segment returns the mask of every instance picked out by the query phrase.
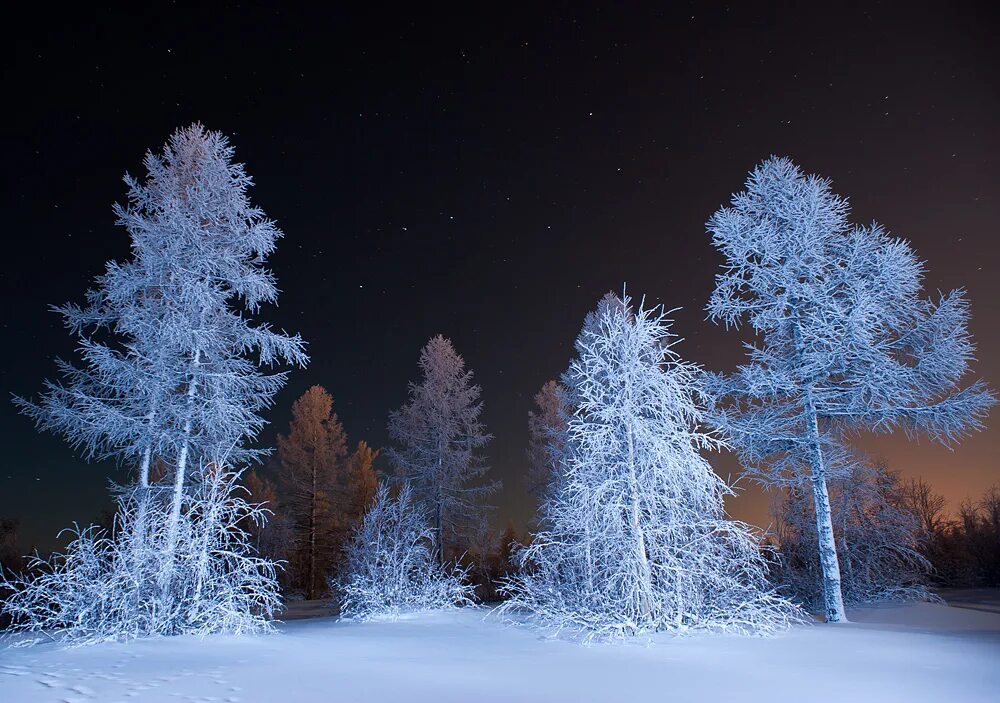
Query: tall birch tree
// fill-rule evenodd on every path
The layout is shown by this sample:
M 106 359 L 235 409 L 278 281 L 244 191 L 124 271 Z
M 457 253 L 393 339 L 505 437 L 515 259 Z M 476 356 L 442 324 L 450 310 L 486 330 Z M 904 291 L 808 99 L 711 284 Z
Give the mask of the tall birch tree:
M 162 597 L 170 598 L 181 513 L 194 468 L 209 465 L 221 457 L 238 466 L 261 457 L 267 451 L 247 446 L 266 422 L 260 415 L 285 381 L 286 373 L 269 369 L 277 363 L 304 365 L 308 360 L 301 338 L 274 331 L 269 325 L 252 320 L 262 306 L 277 303 L 277 282 L 265 264 L 282 233 L 247 196 L 252 183 L 224 135 L 195 124 L 174 132 L 160 153 L 146 153 L 144 181 L 127 176 L 128 202 L 113 207 L 119 223 L 130 235 L 131 257 L 125 262 L 110 262 L 83 305 L 67 304 L 57 309 L 71 334 L 77 337 L 82 365 L 59 362 L 62 381 L 50 381 L 38 402 L 16 400 L 40 428 L 61 434 L 88 459 L 114 458 L 135 470 L 141 501 L 132 529 L 145 530 L 145 500 L 166 493 L 168 502 L 158 581 Z M 164 487 L 150 482 L 150 466 L 165 467 Z
M 729 377 L 714 377 L 710 385 L 717 402 L 712 414 L 715 424 L 728 435 L 749 472 L 767 484 L 808 484 L 813 500 L 827 622 L 845 621 L 839 559 L 832 525 L 828 480 L 836 477 L 824 453 L 844 441 L 843 433 L 858 430 L 888 432 L 898 428 L 948 444 L 981 426 L 995 397 L 982 381 L 960 387 L 975 351 L 968 329 L 969 304 L 961 288 L 930 299 L 922 294 L 923 265 L 905 240 L 891 236 L 879 225 L 851 226 L 847 200 L 833 193 L 828 179 L 805 174 L 788 159 L 772 157 L 750 172 L 744 191 L 713 215 L 706 226 L 725 262 L 707 307 L 710 318 L 732 328 L 747 321 L 756 336 L 746 347 L 748 361 Z

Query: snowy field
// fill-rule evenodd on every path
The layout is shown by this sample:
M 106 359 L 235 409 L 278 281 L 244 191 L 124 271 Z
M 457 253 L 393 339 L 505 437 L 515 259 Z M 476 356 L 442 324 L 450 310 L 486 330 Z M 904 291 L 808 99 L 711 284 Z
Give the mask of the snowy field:
M 118 701 L 308 702 L 491 701 L 788 701 L 887 702 L 954 701 L 964 703 L 1000 700 L 1000 613 L 968 606 L 920 605 L 851 611 L 852 624 L 837 626 L 801 626 L 770 640 L 727 637 L 657 638 L 647 643 L 584 646 L 542 638 L 527 629 L 506 626 L 480 609 L 423 615 L 391 623 L 345 624 L 326 618 L 299 620 L 282 625 L 279 635 L 247 638 L 216 636 L 200 641 L 185 637 L 65 650 L 46 644 L 34 648 L 0 649 L 0 701 L 6 703 Z

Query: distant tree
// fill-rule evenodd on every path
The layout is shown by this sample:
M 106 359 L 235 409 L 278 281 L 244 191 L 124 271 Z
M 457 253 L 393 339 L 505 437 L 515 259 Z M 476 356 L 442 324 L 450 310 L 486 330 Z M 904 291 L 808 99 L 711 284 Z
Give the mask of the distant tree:
M 282 487 L 283 509 L 290 523 L 290 536 L 296 551 L 291 567 L 297 571 L 294 581 L 302 587 L 308 599 L 316 599 L 325 587 L 339 550 L 338 532 L 343 529 L 342 515 L 344 504 L 337 505 L 337 493 L 346 453 L 346 435 L 338 417 L 333 411 L 333 399 L 322 386 L 313 385 L 293 404 L 289 435 L 278 435 L 278 455 L 281 467 L 280 480 Z
M 374 466 L 375 460 L 379 457 L 381 450 L 371 448 L 363 439 L 358 444 L 354 452 L 348 457 L 346 465 L 347 499 L 349 517 L 348 521 L 352 529 L 361 522 L 364 515 L 371 506 L 378 488 L 379 482 Z
M 23 561 L 18 543 L 19 523 L 16 519 L 8 518 L 1 518 L 0 523 L 0 572 L 17 573 L 23 568 Z
M 945 521 L 944 511 L 945 505 L 944 497 L 934 492 L 931 486 L 921 476 L 904 482 L 902 489 L 903 499 L 909 511 L 916 516 L 919 522 L 922 540 L 926 542 L 932 540 L 941 530 Z
M 512 521 L 508 521 L 504 531 L 500 535 L 498 547 L 498 570 L 501 576 L 508 576 L 516 571 L 516 564 L 517 554 L 522 547 L 525 540 L 519 536 Z
M 699 369 L 676 356 L 663 312 L 633 305 L 628 296 L 605 300 L 585 324 L 576 343 L 577 357 L 563 377 L 575 410 L 568 423 L 562 473 L 553 498 L 544 504 L 543 529 L 520 554 L 520 573 L 511 580 L 506 610 L 523 609 L 557 629 L 581 630 L 585 637 L 613 637 L 658 630 L 724 629 L 757 633 L 770 631 L 796 617 L 796 609 L 774 593 L 766 578 L 766 566 L 758 540 L 747 525 L 726 518 L 722 498 L 731 491 L 699 453 L 720 443 L 699 428 L 702 416 L 696 395 Z
M 265 522 L 249 520 L 243 526 L 249 534 L 253 544 L 259 553 L 274 560 L 285 560 L 288 555 L 290 540 L 288 520 L 281 506 L 277 487 L 273 481 L 258 474 L 254 469 L 245 474 L 244 484 L 248 494 L 248 501 L 261 507 L 262 510 L 267 512 L 268 518 Z
M 341 616 L 363 620 L 375 617 L 395 617 L 406 612 L 430 609 L 444 609 L 471 603 L 472 587 L 467 585 L 467 571 L 457 568 L 446 568 L 436 560 L 433 531 L 429 525 L 429 517 L 415 500 L 411 487 L 405 482 L 394 498 L 383 484 L 377 489 L 374 502 L 347 547 L 345 568 L 341 579 L 331 585 L 341 596 Z
M 714 377 L 708 387 L 717 398 L 712 421 L 730 438 L 749 472 L 769 485 L 809 485 L 813 496 L 819 559 L 822 566 L 825 616 L 828 622 L 845 621 L 839 563 L 830 508 L 828 481 L 834 477 L 824 456 L 825 448 L 844 442 L 843 433 L 852 430 L 890 431 L 898 427 L 944 442 L 954 442 L 968 430 L 979 429 L 995 397 L 981 381 L 957 389 L 973 357 L 973 344 L 967 329 L 969 310 L 963 291 L 957 290 L 933 300 L 921 297 L 922 265 L 905 240 L 891 237 L 879 226 L 861 227 L 849 225 L 847 201 L 832 193 L 829 180 L 806 175 L 787 159 L 772 157 L 750 173 L 745 190 L 709 219 L 708 228 L 725 261 L 708 305 L 709 318 L 734 327 L 747 320 L 757 336 L 757 343 L 747 346 L 748 362 L 729 377 Z
M 551 380 L 546 382 L 534 397 L 536 409 L 528 412 L 529 443 L 528 450 L 528 491 L 542 502 L 550 495 L 558 475 L 560 452 L 565 440 L 564 435 L 568 412 L 565 395 L 565 390 L 557 381 Z
M 472 372 L 466 370 L 464 361 L 446 337 L 434 336 L 422 350 L 419 361 L 422 378 L 420 382 L 410 384 L 408 401 L 398 410 L 390 414 L 388 431 L 396 446 L 388 450 L 388 455 L 402 477 L 412 484 L 415 499 L 432 516 L 435 546 L 440 563 L 445 563 L 448 540 L 483 519 L 484 499 L 498 488 L 499 482 L 483 482 L 487 469 L 481 451 L 491 438 L 481 422 L 480 388 L 472 383 Z
M 1000 485 L 995 484 L 987 490 L 979 501 L 963 501 L 959 511 L 959 541 L 958 550 L 963 553 L 965 563 L 962 575 L 965 585 L 985 587 L 1000 587 Z
M 266 323 L 254 324 L 253 317 L 262 305 L 277 303 L 277 281 L 265 265 L 282 233 L 246 196 L 252 182 L 224 136 L 196 124 L 174 133 L 160 154 L 146 153 L 144 183 L 127 176 L 128 204 L 114 206 L 118 221 L 130 234 L 132 258 L 124 263 L 110 262 L 82 307 L 71 303 L 57 309 L 71 333 L 79 338 L 80 366 L 59 362 L 63 382 L 50 382 L 38 403 L 16 398 L 17 405 L 42 428 L 62 435 L 88 459 L 114 458 L 135 470 L 138 485 L 123 501 L 134 513 L 120 523 L 135 531 L 126 542 L 147 558 L 155 558 L 158 566 L 156 577 L 135 582 L 140 604 L 173 621 L 156 623 L 157 633 L 185 631 L 185 595 L 175 587 L 175 575 L 189 566 L 177 552 L 186 502 L 196 497 L 201 468 L 224 456 L 228 462 L 241 466 L 268 453 L 248 446 L 265 423 L 260 414 L 285 382 L 285 374 L 259 370 L 282 362 L 303 365 L 308 361 L 301 338 L 273 331 Z M 146 531 L 162 541 L 152 552 L 145 540 Z M 163 468 L 165 486 L 154 483 L 156 466 Z M 63 569 L 58 578 L 70 578 L 72 573 Z M 153 516 L 166 524 L 151 524 Z

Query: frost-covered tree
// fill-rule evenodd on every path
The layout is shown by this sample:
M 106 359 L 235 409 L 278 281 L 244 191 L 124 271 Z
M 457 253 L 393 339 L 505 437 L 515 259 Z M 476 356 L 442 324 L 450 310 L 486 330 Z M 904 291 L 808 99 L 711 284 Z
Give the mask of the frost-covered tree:
M 333 411 L 333 398 L 322 386 L 313 385 L 293 404 L 289 435 L 278 435 L 278 455 L 281 467 L 280 479 L 283 489 L 284 512 L 290 523 L 290 535 L 296 552 L 291 563 L 295 582 L 303 589 L 308 599 L 316 599 L 324 588 L 341 547 L 339 536 L 343 529 L 342 513 L 345 507 L 337 494 L 346 454 L 346 434 L 338 417 Z
M 5 582 L 10 593 L 0 604 L 0 614 L 10 618 L 12 632 L 36 633 L 74 645 L 157 635 L 266 632 L 280 604 L 275 562 L 257 555 L 246 525 L 266 522 L 268 512 L 259 504 L 248 502 L 238 476 L 222 460 L 205 465 L 193 472 L 194 488 L 184 492 L 179 522 L 173 526 L 168 519 L 172 509 L 169 501 L 146 501 L 140 492 L 121 493 L 113 530 L 108 532 L 96 527 L 70 529 L 73 538 L 64 553 L 45 559 L 34 556 L 25 575 Z M 162 554 L 170 541 L 177 559 L 169 599 L 161 598 L 159 578 Z M 147 522 L 142 531 L 135 529 L 138 519 Z
M 808 484 L 813 496 L 827 622 L 845 621 L 840 572 L 831 516 L 828 483 L 833 477 L 824 449 L 843 443 L 843 432 L 858 430 L 885 432 L 899 428 L 949 444 L 981 425 L 995 397 L 981 381 L 959 388 L 974 353 L 967 325 L 970 308 L 961 289 L 932 300 L 921 295 L 923 267 L 905 240 L 889 236 L 880 226 L 851 226 L 847 201 L 831 192 L 829 180 L 805 174 L 788 159 L 772 157 L 750 172 L 745 189 L 709 219 L 708 228 L 725 261 L 708 305 L 709 317 L 733 328 L 746 320 L 757 336 L 747 347 L 748 361 L 729 377 L 714 377 L 710 390 L 717 399 L 712 420 L 730 439 L 750 473 L 770 485 Z
M 357 445 L 354 452 L 348 457 L 346 464 L 347 469 L 346 484 L 346 509 L 348 517 L 348 522 L 352 527 L 359 524 L 374 500 L 379 483 L 379 479 L 374 467 L 375 460 L 379 457 L 381 450 L 372 448 L 362 439 Z
M 659 630 L 715 629 L 758 633 L 770 631 L 796 617 L 796 609 L 774 593 L 766 578 L 766 563 L 757 538 L 746 524 L 726 519 L 722 500 L 731 490 L 713 471 L 699 451 L 721 446 L 715 438 L 700 429 L 701 411 L 696 397 L 699 368 L 678 358 L 661 309 L 648 309 L 625 298 L 606 298 L 589 318 L 576 342 L 577 357 L 562 378 L 575 409 L 568 422 L 560 478 L 552 498 L 543 505 L 545 527 L 520 554 L 521 572 L 508 586 L 511 597 L 504 609 L 525 609 L 557 629 L 581 630 L 585 637 L 612 637 Z
M 908 504 L 905 488 L 898 475 L 879 463 L 872 464 L 862 458 L 847 454 L 851 462 L 837 472 L 843 477 L 830 481 L 831 514 L 842 573 L 842 586 L 845 603 L 855 605 L 888 601 L 934 599 L 926 584 L 931 565 L 921 552 L 925 541 L 919 516 Z M 802 601 L 811 606 L 823 606 L 823 594 L 813 497 L 805 485 L 791 487 L 783 493 L 774 508 L 779 544 L 782 555 L 780 572 L 782 579 Z
M 479 386 L 472 383 L 472 371 L 466 370 L 464 361 L 447 338 L 439 335 L 432 338 L 421 351 L 419 362 L 422 378 L 420 382 L 410 384 L 408 401 L 398 410 L 390 414 L 388 431 L 396 446 L 387 451 L 399 474 L 412 484 L 415 498 L 432 515 L 435 547 L 441 564 L 446 560 L 446 547 L 449 540 L 481 519 L 485 508 L 484 499 L 498 488 L 499 483 L 482 480 L 488 470 L 481 451 L 491 438 L 480 419 L 482 408 Z
M 242 466 L 267 452 L 247 446 L 265 423 L 261 415 L 285 380 L 285 373 L 269 370 L 276 363 L 306 364 L 307 358 L 301 338 L 280 333 L 252 319 L 262 306 L 276 303 L 278 291 L 273 274 L 264 266 L 282 232 L 247 197 L 252 182 L 224 136 L 196 124 L 174 133 L 160 154 L 147 153 L 144 163 L 147 173 L 143 182 L 126 175 L 128 202 L 113 209 L 131 239 L 131 259 L 109 264 L 82 306 L 71 304 L 58 308 L 70 332 L 77 337 L 82 364 L 59 363 L 63 381 L 51 382 L 37 403 L 18 399 L 21 409 L 35 419 L 40 428 L 61 434 L 88 459 L 114 458 L 136 471 L 135 518 L 122 521 L 136 533 L 129 537 L 146 558 L 157 560 L 157 609 L 176 608 L 174 577 L 185 566 L 177 552 L 185 504 L 200 487 L 190 467 L 204 467 L 222 455 L 233 465 Z M 165 536 L 154 553 L 143 547 L 146 531 Z M 163 468 L 163 484 L 152 480 L 154 466 Z
M 330 586 L 341 595 L 341 617 L 363 620 L 378 617 L 396 617 L 401 614 L 421 610 L 450 608 L 471 603 L 473 587 L 468 584 L 467 572 L 460 568 L 443 566 L 436 558 L 433 530 L 430 526 L 429 516 L 415 500 L 411 485 L 404 483 L 394 498 L 384 483 L 377 490 L 373 504 L 346 549 L 346 564 L 342 577 Z
M 569 410 L 566 403 L 565 390 L 556 380 L 547 381 L 533 398 L 537 409 L 528 412 L 529 445 L 527 450 L 528 464 L 528 486 L 530 493 L 542 501 L 546 500 L 550 494 L 558 477 L 560 453 L 563 445 L 566 420 Z

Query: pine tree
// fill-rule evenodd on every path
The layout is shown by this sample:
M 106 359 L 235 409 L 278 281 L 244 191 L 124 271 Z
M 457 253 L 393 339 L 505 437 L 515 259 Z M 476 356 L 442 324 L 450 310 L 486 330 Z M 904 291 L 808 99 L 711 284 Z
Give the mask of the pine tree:
M 296 548 L 293 568 L 297 572 L 294 579 L 303 589 L 308 599 L 316 599 L 325 585 L 339 553 L 338 533 L 343 529 L 340 517 L 343 504 L 338 502 L 338 488 L 346 453 L 346 435 L 338 417 L 333 411 L 333 399 L 322 386 L 313 385 L 293 404 L 289 435 L 278 435 L 278 455 L 281 466 L 280 476 L 284 508 L 290 522 L 291 539 Z
M 974 352 L 968 329 L 969 304 L 959 289 L 933 300 L 921 296 L 922 265 L 905 240 L 891 237 L 877 224 L 868 227 L 850 226 L 848 202 L 831 191 L 829 180 L 805 175 L 788 159 L 772 157 L 750 172 L 745 191 L 733 196 L 732 205 L 719 210 L 708 222 L 714 245 L 726 259 L 708 305 L 709 317 L 730 327 L 747 320 L 756 334 L 756 343 L 747 346 L 748 362 L 731 376 L 713 378 L 710 391 L 718 398 L 712 420 L 731 439 L 748 471 L 770 485 L 809 485 L 813 497 L 819 558 L 822 566 L 825 617 L 829 623 L 845 621 L 840 570 L 831 516 L 828 482 L 833 477 L 824 452 L 844 442 L 843 433 L 853 430 L 890 431 L 898 427 L 950 444 L 969 430 L 979 429 L 995 397 L 981 381 L 959 389 Z
M 445 563 L 447 541 L 482 517 L 483 499 L 498 488 L 498 482 L 481 482 L 487 470 L 481 451 L 491 438 L 486 432 L 481 420 L 480 388 L 472 383 L 472 372 L 466 370 L 464 361 L 446 337 L 435 335 L 421 351 L 419 362 L 422 378 L 420 382 L 410 384 L 409 399 L 400 409 L 391 413 L 388 426 L 390 436 L 398 445 L 387 452 L 401 475 L 412 484 L 415 498 L 433 516 L 434 544 L 440 563 Z
M 795 609 L 772 592 L 757 539 L 746 525 L 726 519 L 722 498 L 731 491 L 701 455 L 699 450 L 718 447 L 720 442 L 699 428 L 703 415 L 696 398 L 699 369 L 675 355 L 664 315 L 657 309 L 633 308 L 631 298 L 604 298 L 597 311 L 588 317 L 576 343 L 577 356 L 562 379 L 575 410 L 567 425 L 561 472 L 553 497 L 543 505 L 543 529 L 520 555 L 521 573 L 510 582 L 507 609 L 523 608 L 558 629 L 580 629 L 586 637 L 624 636 L 650 630 L 729 629 L 737 631 L 767 632 L 795 617 Z
M 50 382 L 38 403 L 17 399 L 18 405 L 44 429 L 61 434 L 88 459 L 114 458 L 135 470 L 138 486 L 136 516 L 129 523 L 140 546 L 147 528 L 162 533 L 166 541 L 158 551 L 161 609 L 171 608 L 173 576 L 179 567 L 176 552 L 183 506 L 199 469 L 221 458 L 239 466 L 265 455 L 267 450 L 248 447 L 266 421 L 259 415 L 285 381 L 285 373 L 262 373 L 259 368 L 281 362 L 303 365 L 308 361 L 301 338 L 273 331 L 267 323 L 253 324 L 253 317 L 263 305 L 277 303 L 277 283 L 265 264 L 282 233 L 246 195 L 252 183 L 224 136 L 196 124 L 174 133 L 160 154 L 147 153 L 144 163 L 147 173 L 143 183 L 127 175 L 128 203 L 114 207 L 119 223 L 130 235 L 132 257 L 124 263 L 110 262 L 83 306 L 69 304 L 57 309 L 70 332 L 78 337 L 82 366 L 59 362 L 63 382 Z M 162 465 L 169 488 L 153 485 L 151 470 Z M 150 506 L 163 492 L 168 491 L 169 511 Z M 147 522 L 150 511 L 166 521 L 163 531 Z

